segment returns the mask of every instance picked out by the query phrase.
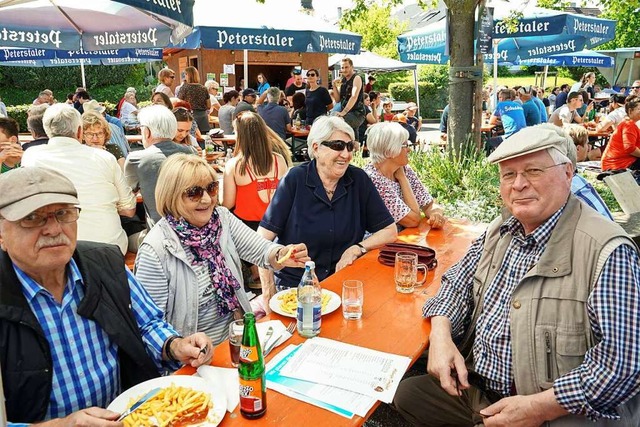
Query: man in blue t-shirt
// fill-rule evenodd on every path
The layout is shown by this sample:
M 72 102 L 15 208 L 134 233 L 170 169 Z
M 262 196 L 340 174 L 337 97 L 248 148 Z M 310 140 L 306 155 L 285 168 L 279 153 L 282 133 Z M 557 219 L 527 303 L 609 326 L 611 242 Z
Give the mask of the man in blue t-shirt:
M 487 141 L 487 152 L 493 151 L 504 140 L 527 126 L 522 105 L 514 101 L 515 95 L 515 91 L 511 89 L 502 89 L 498 95 L 499 102 L 494 111 L 489 123 L 495 125 L 501 122 L 504 130 L 504 135 L 491 138 Z
M 267 95 L 268 103 L 259 105 L 258 108 L 258 113 L 264 120 L 268 127 L 275 131 L 284 141 L 286 138 L 286 134 L 291 132 L 291 119 L 285 107 L 278 104 L 281 90 L 277 87 L 273 86 L 267 90 Z
M 561 107 L 567 103 L 567 98 L 570 87 L 568 84 L 563 84 L 560 88 L 560 92 L 557 94 L 555 104 L 555 109 L 557 109 Z
M 522 102 L 522 108 L 525 116 L 526 126 L 533 126 L 541 123 L 541 119 L 539 110 L 535 102 L 532 98 L 531 90 L 531 86 L 525 86 L 517 88 L 517 93 L 519 98 Z

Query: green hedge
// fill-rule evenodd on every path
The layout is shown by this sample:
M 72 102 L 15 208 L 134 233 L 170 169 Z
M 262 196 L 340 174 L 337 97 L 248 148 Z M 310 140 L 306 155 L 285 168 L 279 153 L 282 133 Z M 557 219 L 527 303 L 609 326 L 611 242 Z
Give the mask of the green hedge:
M 428 82 L 419 82 L 420 103 L 420 115 L 424 118 L 440 118 L 441 113 L 436 110 L 444 108 L 448 102 L 448 93 L 446 89 L 438 88 L 435 84 Z M 415 85 L 412 83 L 393 83 L 389 85 L 389 91 L 394 100 L 411 101 L 415 102 Z
M 28 110 L 32 105 L 31 103 L 22 105 L 12 106 L 7 106 L 7 112 L 9 116 L 17 121 L 19 125 L 20 132 L 24 133 L 28 132 L 27 123 L 27 116 Z M 101 103 L 106 107 L 107 114 L 113 114 L 116 104 L 109 102 L 105 102 Z

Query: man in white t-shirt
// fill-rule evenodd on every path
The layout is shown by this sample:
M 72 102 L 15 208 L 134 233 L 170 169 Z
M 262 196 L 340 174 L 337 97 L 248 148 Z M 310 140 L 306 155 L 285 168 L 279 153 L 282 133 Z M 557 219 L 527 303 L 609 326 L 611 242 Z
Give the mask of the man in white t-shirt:
M 560 127 L 564 124 L 579 123 L 583 123 L 583 118 L 578 114 L 576 110 L 583 106 L 584 101 L 581 93 L 577 92 L 571 92 L 567 98 L 567 103 L 553 112 L 549 118 L 548 122 Z M 589 108 L 594 108 L 591 104 Z
M 47 108 L 43 117 L 43 126 L 49 139 L 48 144 L 32 147 L 26 150 L 22 158 L 22 165 L 28 167 L 42 167 L 55 170 L 69 179 L 76 187 L 82 210 L 78 222 L 78 239 L 117 245 L 124 255 L 127 251 L 128 241 L 127 236 L 121 225 L 119 214 L 130 218 L 135 214 L 136 198 L 124 177 L 123 171 L 112 154 L 104 150 L 97 150 L 81 143 L 83 131 L 82 119 L 78 111 L 68 104 L 60 103 Z

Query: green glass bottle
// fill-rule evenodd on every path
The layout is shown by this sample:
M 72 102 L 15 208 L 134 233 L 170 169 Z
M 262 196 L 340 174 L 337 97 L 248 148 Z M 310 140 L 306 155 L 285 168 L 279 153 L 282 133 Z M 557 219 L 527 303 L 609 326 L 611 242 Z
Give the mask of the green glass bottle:
M 238 370 L 239 374 L 240 412 L 245 418 L 252 419 L 256 419 L 262 417 L 265 413 L 267 408 L 266 393 L 265 366 L 261 347 L 256 327 L 254 314 L 250 312 L 244 314 L 244 327 L 241 345 Z

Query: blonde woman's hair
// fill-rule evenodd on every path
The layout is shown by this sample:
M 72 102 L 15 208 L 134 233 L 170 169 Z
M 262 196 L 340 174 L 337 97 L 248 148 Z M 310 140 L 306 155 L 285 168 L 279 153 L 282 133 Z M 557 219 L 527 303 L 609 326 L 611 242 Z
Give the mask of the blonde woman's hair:
M 291 168 L 293 165 L 291 151 L 289 147 L 279 135 L 274 131 L 271 128 L 267 127 L 267 136 L 271 143 L 273 152 L 279 154 L 284 158 L 287 168 Z
M 160 169 L 155 190 L 156 208 L 160 215 L 164 216 L 170 214 L 177 219 L 182 218 L 184 213 L 184 204 L 182 196 L 185 190 L 192 186 L 198 185 L 201 181 L 211 179 L 213 182 L 218 180 L 217 174 L 214 170 L 205 160 L 198 156 L 191 154 L 180 153 L 169 156 L 163 163 Z M 217 199 L 213 201 L 217 205 Z

